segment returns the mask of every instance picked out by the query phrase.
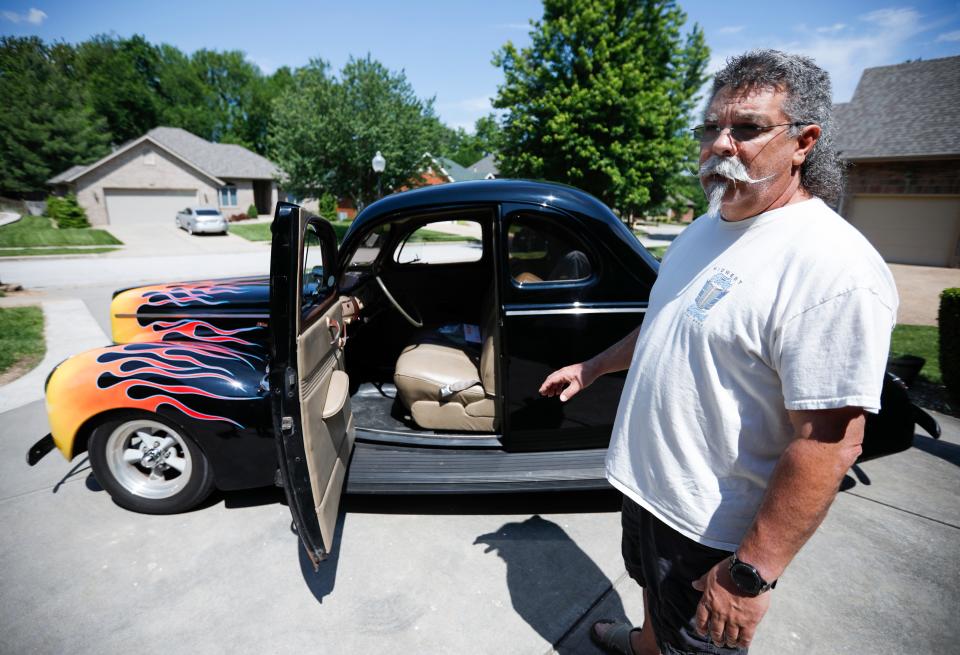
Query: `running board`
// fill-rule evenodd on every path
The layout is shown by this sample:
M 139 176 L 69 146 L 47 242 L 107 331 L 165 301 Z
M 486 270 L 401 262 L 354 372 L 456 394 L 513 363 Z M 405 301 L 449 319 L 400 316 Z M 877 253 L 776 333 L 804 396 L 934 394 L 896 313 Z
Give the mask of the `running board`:
M 502 493 L 522 491 L 609 489 L 604 473 L 605 448 L 570 451 L 512 453 L 508 452 L 434 448 L 400 448 L 357 442 L 355 446 L 348 472 L 346 491 L 353 494 L 395 494 Z

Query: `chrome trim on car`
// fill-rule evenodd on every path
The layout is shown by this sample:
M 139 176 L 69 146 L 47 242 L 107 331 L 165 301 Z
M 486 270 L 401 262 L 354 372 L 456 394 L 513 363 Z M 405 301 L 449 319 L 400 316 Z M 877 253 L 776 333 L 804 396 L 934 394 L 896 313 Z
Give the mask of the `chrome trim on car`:
M 624 314 L 647 313 L 647 303 L 586 303 L 582 304 L 574 303 L 573 304 L 527 305 L 504 305 L 505 316 L 535 316 L 558 315 L 605 314 Z

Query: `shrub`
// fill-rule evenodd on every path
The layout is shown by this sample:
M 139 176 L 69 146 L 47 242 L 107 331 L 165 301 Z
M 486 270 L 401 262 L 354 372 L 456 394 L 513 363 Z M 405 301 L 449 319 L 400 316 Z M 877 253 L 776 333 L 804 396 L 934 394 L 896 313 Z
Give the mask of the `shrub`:
M 939 354 L 942 379 L 950 394 L 956 406 L 960 407 L 960 288 L 948 288 L 941 293 L 938 319 L 940 348 Z
M 47 200 L 47 216 L 55 221 L 57 227 L 61 229 L 70 228 L 84 228 L 91 227 L 84 210 L 77 202 L 75 195 L 70 194 L 64 197 L 50 196 Z
M 322 217 L 332 221 L 337 219 L 337 198 L 332 194 L 323 194 L 318 200 L 318 214 Z
M 246 216 L 250 218 L 258 218 L 259 213 L 255 204 L 251 204 L 248 208 L 247 213 L 246 211 Z

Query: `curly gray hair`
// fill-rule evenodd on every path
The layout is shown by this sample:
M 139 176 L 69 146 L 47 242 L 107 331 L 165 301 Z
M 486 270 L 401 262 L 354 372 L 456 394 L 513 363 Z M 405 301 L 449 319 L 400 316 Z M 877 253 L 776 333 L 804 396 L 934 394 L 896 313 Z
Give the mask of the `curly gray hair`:
M 833 145 L 831 84 L 828 73 L 816 65 L 811 58 L 768 49 L 750 51 L 742 55 L 728 59 L 725 66 L 714 77 L 709 105 L 720 89 L 774 88 L 788 93 L 783 105 L 783 110 L 792 122 L 820 125 L 821 135 L 801 167 L 801 184 L 807 191 L 829 203 L 835 203 L 841 194 L 843 179 L 843 166 Z M 799 134 L 802 127 L 791 127 L 792 135 Z

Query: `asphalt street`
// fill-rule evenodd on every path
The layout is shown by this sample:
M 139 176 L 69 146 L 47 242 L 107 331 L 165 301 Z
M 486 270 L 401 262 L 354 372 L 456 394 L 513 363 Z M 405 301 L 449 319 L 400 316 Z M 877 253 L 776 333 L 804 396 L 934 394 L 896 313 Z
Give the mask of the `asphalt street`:
M 273 489 L 217 494 L 200 509 L 179 516 L 140 516 L 117 507 L 92 476 L 84 455 L 66 463 L 55 450 L 32 469 L 24 463 L 27 447 L 50 430 L 42 402 L 34 402 L 0 414 L 0 653 L 242 653 L 596 653 L 586 631 L 596 617 L 642 619 L 641 592 L 625 574 L 619 551 L 618 499 L 614 493 L 435 498 L 346 498 L 333 554 L 315 574 L 299 547 L 281 491 Z M 825 522 L 784 575 L 751 652 L 761 654 L 956 653 L 955 622 L 960 613 L 960 420 L 939 416 L 945 435 L 939 443 L 919 434 L 911 451 L 865 464 L 852 472 Z M 110 292 L 147 272 L 165 279 L 203 276 L 211 257 L 250 257 L 240 253 L 187 258 L 180 268 L 147 270 L 156 262 L 129 263 L 126 269 L 97 270 L 107 258 L 82 259 L 90 275 L 70 280 L 71 269 L 52 275 L 42 297 L 81 299 L 91 318 L 107 333 Z

